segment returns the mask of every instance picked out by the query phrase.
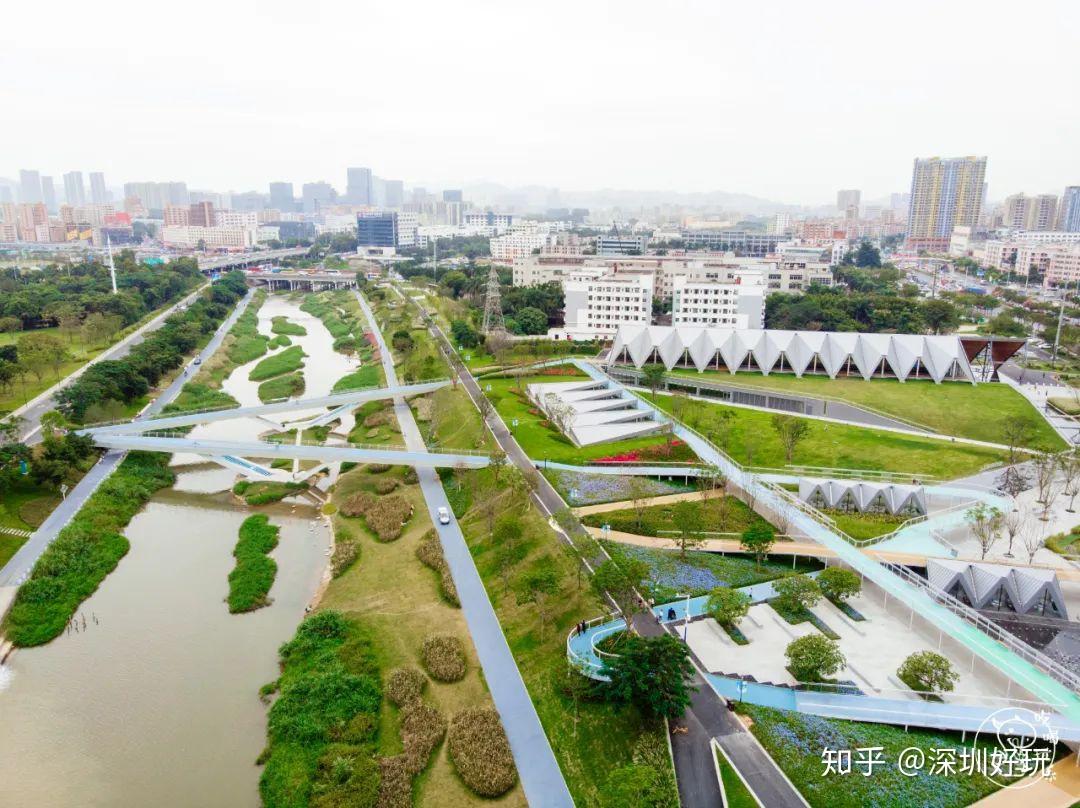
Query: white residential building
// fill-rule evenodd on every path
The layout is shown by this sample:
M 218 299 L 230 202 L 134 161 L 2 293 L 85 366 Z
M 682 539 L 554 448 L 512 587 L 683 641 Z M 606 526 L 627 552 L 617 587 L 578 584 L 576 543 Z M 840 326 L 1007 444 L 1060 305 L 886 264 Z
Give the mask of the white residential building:
M 687 325 L 739 328 L 762 328 L 764 324 L 764 310 L 766 289 L 762 273 L 757 270 L 748 270 L 737 274 L 735 282 L 700 281 L 682 277 L 675 278 L 674 283 L 672 314 L 672 324 L 676 326 Z
M 649 325 L 652 317 L 653 279 L 650 275 L 631 277 L 617 277 L 600 269 L 579 271 L 564 281 L 564 327 L 549 330 L 549 336 L 556 339 L 612 339 L 621 325 Z
M 554 237 L 546 229 L 527 227 L 515 228 L 504 235 L 490 239 L 490 249 L 492 261 L 510 263 L 519 258 L 530 255 L 535 251 L 540 250 L 554 241 Z
M 419 214 L 415 212 L 398 211 L 398 247 L 413 247 L 418 245 Z
M 610 256 L 641 255 L 645 253 L 649 237 L 645 235 L 597 235 L 596 240 L 596 254 L 602 256 Z
M 1068 284 L 1080 282 L 1080 247 L 1076 246 L 1066 247 L 1056 247 L 1049 257 L 1045 278 L 1045 284 Z
M 161 231 L 161 241 L 166 246 L 194 249 L 203 244 L 206 249 L 246 249 L 255 246 L 257 239 L 257 228 L 200 227 L 196 226 L 162 226 Z
M 236 229 L 244 229 L 257 228 L 259 224 L 258 219 L 258 214 L 255 212 L 248 212 L 229 210 L 215 210 L 215 223 L 217 227 Z
M 273 241 L 280 241 L 280 229 L 278 226 L 266 225 L 259 225 L 257 229 L 257 242 L 262 243 Z

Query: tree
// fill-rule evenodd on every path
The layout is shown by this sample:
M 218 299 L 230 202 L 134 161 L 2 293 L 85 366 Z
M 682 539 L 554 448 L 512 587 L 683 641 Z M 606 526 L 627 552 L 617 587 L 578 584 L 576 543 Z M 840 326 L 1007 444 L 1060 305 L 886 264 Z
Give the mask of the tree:
M 704 525 L 704 517 L 702 503 L 685 500 L 675 504 L 673 511 L 675 526 L 679 532 L 675 541 L 680 550 L 680 557 L 685 558 L 687 550 L 702 546 L 705 538 L 701 535 Z
M 82 309 L 79 305 L 65 300 L 46 307 L 45 312 L 46 316 L 54 320 L 61 332 L 67 335 L 69 343 L 73 341 L 75 332 L 81 326 Z
M 21 362 L 37 379 L 40 384 L 46 369 L 51 368 L 57 368 L 68 358 L 68 353 L 62 342 L 52 334 L 39 332 L 22 335 L 18 343 L 18 352 Z
M 857 267 L 864 268 L 874 268 L 881 267 L 880 251 L 867 240 L 863 240 L 855 252 L 854 257 L 854 262 Z
M 491 451 L 489 458 L 489 466 L 492 470 L 493 482 L 497 486 L 499 482 L 499 478 L 502 470 L 506 465 L 507 461 L 507 455 L 501 448 L 497 447 Z
M 541 310 L 534 307 L 526 307 L 517 311 L 514 316 L 514 319 L 517 324 L 519 333 L 530 335 L 546 334 L 548 327 L 548 316 Z
M 985 559 L 988 552 L 997 540 L 1002 526 L 1003 515 L 999 508 L 989 506 L 985 503 L 981 502 L 964 513 L 971 531 L 980 545 L 981 559 Z
M 536 608 L 540 621 L 540 641 L 543 642 L 544 629 L 549 616 L 549 607 L 551 598 L 559 592 L 559 579 L 550 556 L 545 556 L 537 561 L 522 577 L 520 581 L 516 599 L 518 604 L 532 603 Z
M 823 635 L 815 633 L 796 639 L 787 646 L 785 653 L 788 669 L 799 682 L 818 682 L 840 671 L 847 663 L 836 642 Z
M 1062 491 L 1070 499 L 1066 511 L 1074 514 L 1074 504 L 1076 496 L 1080 493 L 1080 456 L 1075 448 L 1061 456 L 1059 463 L 1063 482 Z
M 604 561 L 595 571 L 591 581 L 594 592 L 603 600 L 609 594 L 628 622 L 638 610 L 638 592 L 651 571 L 646 562 L 635 559 L 626 559 L 620 563 L 610 560 Z
M 822 593 L 826 598 L 835 603 L 841 603 L 858 594 L 861 590 L 862 583 L 859 575 L 853 571 L 842 567 L 834 566 L 821 571 L 817 578 L 817 583 Z
M 404 329 L 399 329 L 392 334 L 391 342 L 394 349 L 400 353 L 406 353 L 413 350 L 415 346 L 415 341 L 409 331 Z
M 707 437 L 727 455 L 734 417 L 734 413 L 730 409 L 718 408 L 707 425 Z
M 727 587 L 719 587 L 712 590 L 708 598 L 705 612 L 720 624 L 726 627 L 733 627 L 747 614 L 751 605 L 751 598 L 741 591 Z
M 690 682 L 694 672 L 687 647 L 670 635 L 649 638 L 629 636 L 618 655 L 605 658 L 602 673 L 609 678 L 607 692 L 613 700 L 631 703 L 648 716 L 675 719 L 682 715 L 689 703 L 692 690 Z
M 1038 453 L 1032 462 L 1034 467 L 1036 486 L 1038 494 L 1036 501 L 1044 506 L 1043 514 L 1040 518 L 1044 521 L 1048 521 L 1049 509 L 1051 504 L 1058 492 L 1055 484 L 1058 467 L 1058 461 L 1056 456 L 1045 451 Z
M 777 594 L 777 598 L 781 606 L 793 612 L 797 612 L 811 608 L 819 601 L 822 595 L 822 591 L 817 582 L 808 576 L 799 574 L 786 576 L 775 581 L 773 587 Z
M 667 371 L 663 364 L 656 363 L 652 363 L 645 365 L 642 369 L 642 382 L 649 390 L 654 397 L 662 385 Z
M 1038 524 L 1030 521 L 1025 523 L 1022 529 L 1021 536 L 1028 559 L 1028 563 L 1032 564 L 1035 556 L 1045 545 L 1045 536 L 1042 528 L 1036 525 Z
M 775 536 L 772 528 L 766 524 L 759 522 L 750 527 L 741 534 L 740 543 L 741 549 L 755 557 L 757 567 L 760 569 L 761 563 L 768 555 L 775 543 Z
M 1008 447 L 1008 458 L 1007 463 L 1010 467 L 1017 462 L 1018 449 L 1029 444 L 1035 433 L 1034 425 L 1030 419 L 1021 415 L 1012 415 L 1004 418 L 1001 423 L 1002 434 Z
M 627 484 L 628 493 L 636 518 L 636 525 L 639 532 L 642 528 L 646 510 L 648 506 L 648 500 L 651 490 L 647 478 L 635 475 L 629 477 Z
M 782 414 L 776 414 L 771 417 L 771 422 L 784 448 L 786 462 L 790 464 L 798 444 L 809 434 L 810 428 L 809 423 L 804 419 Z
M 1008 541 L 1008 548 L 1005 557 L 1012 558 L 1013 556 L 1012 550 L 1015 539 L 1020 532 L 1028 516 L 1025 512 L 1023 512 L 1018 509 L 1015 509 L 1003 515 L 1001 522 L 1002 527 L 1006 534 Z
M 932 693 L 952 691 L 959 678 L 947 658 L 933 651 L 921 651 L 909 655 L 897 670 L 897 677 L 915 691 Z
M 960 318 L 958 309 L 949 301 L 938 298 L 925 301 L 922 305 L 922 314 L 924 320 L 934 334 L 939 334 L 945 331 L 952 331 L 959 323 Z

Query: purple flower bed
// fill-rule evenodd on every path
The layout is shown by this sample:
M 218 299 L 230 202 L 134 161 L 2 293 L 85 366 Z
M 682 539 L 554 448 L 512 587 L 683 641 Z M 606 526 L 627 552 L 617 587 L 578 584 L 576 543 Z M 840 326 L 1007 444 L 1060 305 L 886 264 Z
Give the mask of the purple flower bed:
M 629 478 L 617 475 L 589 474 L 550 469 L 543 472 L 549 481 L 572 507 L 619 501 L 630 499 Z M 647 478 L 644 490 L 647 496 L 660 496 L 689 490 L 684 486 Z

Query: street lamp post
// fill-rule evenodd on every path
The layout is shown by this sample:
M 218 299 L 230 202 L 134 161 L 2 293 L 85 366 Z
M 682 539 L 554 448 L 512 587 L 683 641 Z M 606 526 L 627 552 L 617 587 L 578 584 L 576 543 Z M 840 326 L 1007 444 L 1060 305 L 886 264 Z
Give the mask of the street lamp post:
M 690 600 L 691 596 L 689 592 L 684 595 L 680 595 L 677 597 L 685 597 L 684 616 L 684 622 L 683 639 L 684 643 L 687 643 L 687 639 L 688 627 L 690 620 L 689 610 L 690 606 Z

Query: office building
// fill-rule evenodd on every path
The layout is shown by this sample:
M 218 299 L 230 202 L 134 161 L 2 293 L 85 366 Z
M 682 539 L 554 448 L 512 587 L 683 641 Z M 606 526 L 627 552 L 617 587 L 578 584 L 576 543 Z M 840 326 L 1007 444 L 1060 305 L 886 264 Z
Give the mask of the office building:
M 87 201 L 83 179 L 83 175 L 81 171 L 74 171 L 63 174 L 63 178 L 66 204 L 73 206 L 80 206 L 85 205 Z
M 972 157 L 956 158 L 918 158 L 914 161 L 907 229 L 907 244 L 910 249 L 943 252 L 947 252 L 954 226 L 977 227 L 984 191 L 986 157 Z
M 349 203 L 363 205 L 371 205 L 375 204 L 373 179 L 371 169 L 364 167 L 347 168 L 347 176 L 346 199 Z
M 596 254 L 602 256 L 631 255 L 631 256 L 644 255 L 648 239 L 646 235 L 619 235 L 599 235 L 596 239 Z
M 384 186 L 384 205 L 389 208 L 401 208 L 404 203 L 404 185 L 402 180 L 386 180 Z
M 1065 232 L 1076 233 L 1080 232 L 1080 186 L 1067 186 L 1061 198 L 1057 230 Z
M 259 225 L 258 216 L 255 212 L 251 211 L 225 210 L 219 210 L 214 212 L 214 226 L 233 229 L 257 229 Z
M 90 186 L 90 201 L 95 204 L 107 204 L 110 200 L 110 195 L 107 189 L 103 172 L 90 172 L 89 176 Z
M 19 190 L 19 202 L 26 204 L 30 204 L 39 203 L 43 201 L 40 175 L 38 171 L 21 169 L 19 173 L 20 177 Z
M 358 245 L 362 247 L 376 247 L 388 249 L 396 249 L 398 245 L 398 212 L 385 212 L 381 213 L 359 213 L 356 221 Z
M 189 216 L 189 227 L 209 228 L 217 226 L 214 203 L 207 201 L 193 203 L 190 205 Z
M 295 210 L 295 204 L 293 184 L 289 182 L 272 182 L 269 184 L 270 200 L 270 207 L 286 212 L 291 212 Z
M 672 302 L 672 324 L 738 328 L 763 328 L 766 290 L 762 273 L 756 269 L 738 273 L 734 282 L 702 281 L 681 277 L 675 278 Z
M 191 226 L 162 226 L 161 231 L 161 241 L 166 246 L 190 249 L 205 249 L 209 250 L 222 249 L 238 250 L 252 248 L 257 242 L 257 228 L 235 228 Z
M 459 203 L 463 202 L 463 191 L 459 189 L 450 189 L 442 191 L 442 202 L 454 202 Z
M 749 256 L 764 256 L 775 252 L 780 242 L 784 240 L 782 235 L 752 232 L 738 229 L 685 229 L 680 231 L 680 237 L 689 248 L 703 247 L 711 251 L 722 252 L 730 251 Z
M 398 230 L 397 243 L 397 247 L 410 247 L 419 246 L 418 229 L 419 231 L 419 217 L 417 213 L 411 212 L 401 211 L 397 213 Z
M 331 205 L 337 195 L 329 183 L 321 182 L 307 183 L 302 185 L 303 210 L 304 214 L 314 214 Z
M 861 191 L 857 189 L 838 190 L 836 205 L 837 211 L 843 214 L 853 208 L 857 214 L 860 208 L 861 202 Z
M 42 200 L 49 212 L 54 213 L 58 210 L 54 179 L 50 176 L 41 176 Z

